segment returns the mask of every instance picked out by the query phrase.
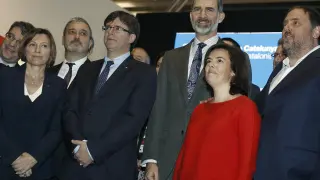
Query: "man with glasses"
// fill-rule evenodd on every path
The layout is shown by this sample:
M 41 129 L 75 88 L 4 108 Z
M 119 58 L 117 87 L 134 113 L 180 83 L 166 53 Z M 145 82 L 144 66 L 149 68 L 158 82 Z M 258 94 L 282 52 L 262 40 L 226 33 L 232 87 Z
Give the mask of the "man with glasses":
M 83 64 L 90 63 L 87 55 L 91 53 L 94 46 L 94 40 L 92 35 L 92 31 L 90 26 L 86 20 L 80 17 L 74 17 L 67 23 L 64 29 L 63 34 L 63 43 L 65 50 L 65 60 L 61 63 L 53 67 L 52 66 L 52 70 L 58 74 L 58 76 L 65 80 L 69 88 L 79 69 Z
M 283 45 L 283 41 L 281 37 L 278 41 L 278 46 L 275 53 L 273 54 L 272 55 L 273 59 L 274 57 L 273 64 L 273 68 L 274 68 L 281 62 L 286 58 L 286 53 L 284 52 Z
M 92 62 L 81 67 L 75 80 L 75 85 L 67 102 L 67 107 L 66 112 L 63 118 L 64 137 L 67 145 L 67 150 L 70 154 L 63 164 L 65 165 L 62 180 L 86 180 L 90 179 L 101 180 L 137 180 L 137 138 L 152 108 L 155 98 L 157 77 L 155 68 L 141 62 L 134 60 L 130 54 L 130 49 L 134 46 L 138 39 L 140 31 L 140 26 L 138 21 L 134 16 L 122 11 L 114 11 L 105 19 L 103 28 L 104 32 L 104 41 L 108 55 L 103 59 Z
M 11 67 L 15 67 L 19 59 L 18 52 L 19 46 L 22 39 L 25 34 L 34 28 L 35 27 L 31 24 L 27 22 L 19 21 L 17 21 L 13 23 L 9 29 L 9 31 L 5 34 L 5 38 L 0 48 L 0 66 L 3 65 Z

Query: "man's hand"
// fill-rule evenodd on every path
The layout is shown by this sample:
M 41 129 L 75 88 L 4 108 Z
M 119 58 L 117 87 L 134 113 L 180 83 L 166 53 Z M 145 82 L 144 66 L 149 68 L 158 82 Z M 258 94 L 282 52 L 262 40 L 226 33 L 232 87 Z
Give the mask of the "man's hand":
M 159 176 L 158 167 L 156 163 L 147 163 L 145 175 L 145 180 L 159 180 Z
M 87 149 L 88 149 L 87 147 L 87 143 L 85 141 L 73 140 L 72 139 L 72 144 L 77 145 L 81 146 L 80 147 L 76 154 L 75 152 L 75 157 L 83 167 L 86 167 L 92 163 L 93 163 L 93 161 L 90 157 Z
M 26 173 L 18 175 L 20 176 L 18 177 L 28 177 L 32 175 L 32 169 L 29 169 Z
M 17 175 L 18 174 L 20 176 L 26 173 L 27 173 L 27 171 L 31 170 L 31 169 L 37 162 L 37 160 L 28 153 L 27 154 L 26 152 L 21 155 L 11 164 Z M 33 173 L 28 172 L 29 176 Z

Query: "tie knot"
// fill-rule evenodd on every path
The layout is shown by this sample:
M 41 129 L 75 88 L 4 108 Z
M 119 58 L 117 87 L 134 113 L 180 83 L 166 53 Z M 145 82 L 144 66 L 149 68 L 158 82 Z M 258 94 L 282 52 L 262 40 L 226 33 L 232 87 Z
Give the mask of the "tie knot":
M 202 42 L 198 44 L 198 47 L 201 49 L 206 46 L 206 44 Z
M 65 63 L 70 67 L 68 68 L 72 68 L 73 65 L 75 65 L 75 63 Z
M 115 63 L 112 61 L 107 61 L 106 63 L 106 67 L 109 67 L 113 65 Z

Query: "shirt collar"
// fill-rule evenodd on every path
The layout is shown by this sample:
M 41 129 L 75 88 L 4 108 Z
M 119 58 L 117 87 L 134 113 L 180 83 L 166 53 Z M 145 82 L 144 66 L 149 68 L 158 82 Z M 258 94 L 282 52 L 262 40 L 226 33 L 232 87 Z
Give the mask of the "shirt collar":
M 126 59 L 130 56 L 130 52 L 128 52 L 124 54 L 117 57 L 113 59 L 108 58 L 107 56 L 104 58 L 105 62 L 109 61 L 113 61 L 114 63 L 114 65 L 118 66 Z
M 206 48 L 207 46 L 208 48 L 217 43 L 219 39 L 218 35 L 216 35 L 212 37 L 203 42 L 204 43 L 206 44 Z M 197 45 L 202 41 L 198 40 L 195 36 L 194 40 L 193 47 L 197 47 Z
M 2 59 L 0 56 L 0 63 L 4 64 L 5 65 L 11 67 L 13 67 L 17 64 L 15 63 L 8 63 L 3 60 Z
M 296 64 L 291 67 L 295 67 L 303 60 L 313 52 L 320 48 L 320 45 L 319 45 L 315 47 L 302 57 L 295 63 Z M 284 59 L 283 62 L 284 67 L 289 68 L 290 66 L 289 61 L 290 63 L 289 57 L 288 57 Z
M 75 64 L 73 65 L 79 67 L 83 64 L 84 64 L 87 59 L 88 59 L 86 55 L 85 57 L 82 58 L 73 62 Z M 65 60 L 64 63 L 68 63 L 70 61 Z

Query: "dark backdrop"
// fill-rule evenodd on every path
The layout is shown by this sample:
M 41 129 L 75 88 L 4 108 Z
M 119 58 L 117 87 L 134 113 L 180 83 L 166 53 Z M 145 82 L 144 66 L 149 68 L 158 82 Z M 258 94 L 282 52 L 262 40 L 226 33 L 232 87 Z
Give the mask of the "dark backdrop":
M 224 5 L 224 12 L 226 13 L 226 17 L 223 22 L 219 25 L 218 32 L 278 32 L 282 31 L 282 26 L 283 20 L 289 8 L 298 5 L 310 6 L 320 10 L 320 0 L 319 2 L 297 3 L 288 3 L 266 4 L 226 5 Z M 141 14 L 136 14 L 141 26 L 141 31 L 139 40 L 137 46 L 146 49 L 152 59 L 151 64 L 155 64 L 155 59 L 158 54 L 163 51 L 169 50 L 174 48 L 174 43 L 176 32 L 194 32 L 190 23 L 189 13 L 163 13 Z

